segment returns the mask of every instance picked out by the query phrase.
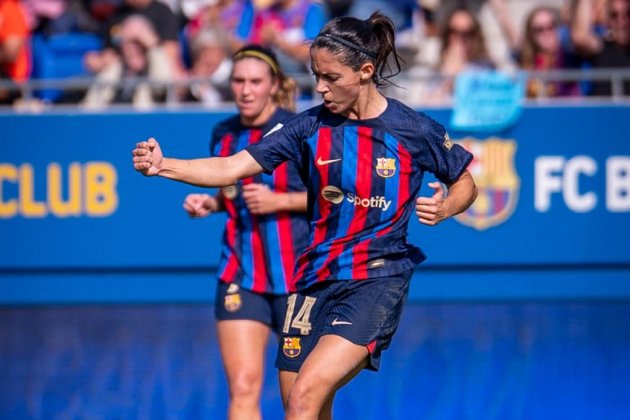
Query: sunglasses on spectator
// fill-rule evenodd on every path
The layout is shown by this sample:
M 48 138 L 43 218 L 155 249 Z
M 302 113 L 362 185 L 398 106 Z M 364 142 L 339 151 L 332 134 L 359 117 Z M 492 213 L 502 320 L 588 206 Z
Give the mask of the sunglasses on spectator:
M 556 23 L 550 23 L 552 24 L 544 25 L 540 25 L 532 26 L 532 33 L 536 35 L 542 34 L 542 33 L 546 32 L 555 31 L 556 29 Z
M 462 30 L 451 28 L 449 28 L 449 33 L 455 35 L 465 38 L 470 38 L 475 34 L 475 30 L 474 29 Z

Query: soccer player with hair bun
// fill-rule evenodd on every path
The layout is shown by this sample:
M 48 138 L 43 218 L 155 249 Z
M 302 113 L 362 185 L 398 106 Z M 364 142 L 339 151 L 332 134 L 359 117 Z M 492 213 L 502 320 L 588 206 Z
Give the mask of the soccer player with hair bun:
M 324 26 L 311 45 L 311 66 L 323 103 L 276 125 L 261 141 L 230 157 L 187 160 L 165 158 L 157 141 L 152 138 L 137 144 L 133 159 L 135 169 L 148 176 L 156 175 L 201 186 L 222 186 L 262 172 L 270 172 L 287 160 L 296 163 L 307 188 L 310 231 L 307 246 L 298 258 L 294 275 L 296 292 L 289 296 L 276 363 L 287 419 L 331 419 L 334 393 L 364 369 L 378 370 L 382 351 L 389 346 L 404 307 L 414 267 L 426 258 L 420 249 L 407 242 L 407 225 L 414 210 L 420 222 L 432 226 L 468 208 L 477 196 L 476 186 L 467 168 L 473 156 L 451 140 L 442 125 L 396 100 L 383 96 L 378 88 L 401 70 L 395 46 L 395 29 L 390 19 L 376 11 L 366 20 L 349 17 L 336 18 Z M 431 197 L 418 197 L 425 171 L 433 173 L 447 188 L 446 193 L 439 182 L 428 184 L 435 191 Z

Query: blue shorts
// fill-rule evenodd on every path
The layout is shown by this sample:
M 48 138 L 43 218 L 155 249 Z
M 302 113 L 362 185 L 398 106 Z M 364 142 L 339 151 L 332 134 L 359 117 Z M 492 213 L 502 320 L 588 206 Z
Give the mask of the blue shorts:
M 303 363 L 322 336 L 332 334 L 340 336 L 355 344 L 368 347 L 370 358 L 367 369 L 377 371 L 380 365 L 381 352 L 389 347 L 392 338 L 399 324 L 402 311 L 407 298 L 412 270 L 391 277 L 370 279 L 355 281 L 329 281 L 314 285 L 289 297 L 287 318 L 282 332 L 276 363 L 277 369 L 298 372 Z
M 218 321 L 227 320 L 251 320 L 258 321 L 270 327 L 278 336 L 281 332 L 286 312 L 288 295 L 278 295 L 257 293 L 247 289 L 240 288 L 237 284 L 218 281 L 217 284 L 215 304 L 215 316 Z

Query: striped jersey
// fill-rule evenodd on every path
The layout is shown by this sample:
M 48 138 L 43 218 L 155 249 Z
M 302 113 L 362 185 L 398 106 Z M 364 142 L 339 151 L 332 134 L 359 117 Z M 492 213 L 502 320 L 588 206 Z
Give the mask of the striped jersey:
M 311 108 L 275 126 L 262 141 L 246 148 L 266 171 L 271 172 L 283 162 L 289 159 L 297 164 L 307 187 L 310 230 L 308 245 L 298 258 L 295 275 L 297 290 L 325 280 L 354 280 L 395 275 L 412 268 L 426 258 L 421 250 L 407 242 L 407 227 L 425 172 L 431 172 L 442 182 L 449 184 L 457 180 L 472 160 L 472 155 L 462 147 L 452 143 L 444 127 L 424 114 L 417 112 L 394 99 L 388 98 L 388 107 L 377 119 L 353 120 L 332 113 L 322 106 Z
M 296 165 L 291 162 L 285 162 L 277 167 L 273 174 L 262 174 L 241 180 L 238 184 L 222 188 L 221 193 L 227 214 L 227 218 L 222 241 L 222 249 L 218 273 L 220 281 L 239 284 L 243 288 L 259 293 L 285 294 L 294 289 L 293 276 L 296 259 L 305 246 L 308 235 L 308 225 L 305 213 L 289 212 L 285 211 L 267 215 L 254 215 L 249 212 L 242 196 L 242 186 L 253 183 L 264 184 L 277 193 L 306 191 Z M 215 127 L 210 147 L 211 156 L 229 156 L 259 142 L 265 132 L 279 122 L 293 115 L 287 111 L 278 108 L 268 123 L 260 127 L 247 127 L 241 124 L 239 116 L 235 116 L 220 123 Z

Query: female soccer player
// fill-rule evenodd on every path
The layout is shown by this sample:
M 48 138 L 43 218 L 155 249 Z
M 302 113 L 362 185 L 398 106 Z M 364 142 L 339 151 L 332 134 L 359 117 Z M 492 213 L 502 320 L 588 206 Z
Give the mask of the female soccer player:
M 330 20 L 311 44 L 312 71 L 316 79 L 316 91 L 322 95 L 323 103 L 275 126 L 262 141 L 230 157 L 189 160 L 165 159 L 155 138 L 138 143 L 133 153 L 134 168 L 148 176 L 157 175 L 198 185 L 213 186 L 229 185 L 242 178 L 270 171 L 288 159 L 297 163 L 307 187 L 310 230 L 308 245 L 298 259 L 295 274 L 297 293 L 290 295 L 276 365 L 279 369 L 281 388 L 287 419 L 330 419 L 335 392 L 365 368 L 377 370 L 382 350 L 387 348 L 398 325 L 407 294 L 413 268 L 425 258 L 420 250 L 406 241 L 407 224 L 414 207 L 421 223 L 434 225 L 468 208 L 476 198 L 476 186 L 466 169 L 473 156 L 451 141 L 443 126 L 397 101 L 383 96 L 378 88 L 401 69 L 395 46 L 395 31 L 390 19 L 377 12 L 365 20 L 346 17 Z M 417 197 L 423 176 L 428 170 L 448 187 L 446 196 L 438 182 L 429 184 L 435 191 L 432 197 Z
M 293 288 L 293 272 L 297 256 L 304 249 L 308 235 L 308 225 L 306 219 L 306 192 L 294 162 L 287 162 L 277 168 L 272 175 L 260 174 L 221 189 L 216 196 L 205 194 L 189 194 L 184 201 L 184 208 L 192 217 L 204 217 L 214 212 L 224 210 L 228 216 L 222 242 L 222 253 L 219 265 L 215 311 L 220 349 L 228 382 L 230 399 L 228 413 L 230 419 L 261 419 L 259 402 L 262 388 L 266 344 L 271 330 L 279 335 L 283 326 L 289 290 Z M 296 86 L 294 81 L 284 75 L 273 53 L 267 49 L 256 46 L 245 46 L 234 55 L 230 86 L 239 114 L 220 123 L 214 128 L 210 149 L 213 156 L 229 156 L 260 140 L 265 132 L 278 123 L 293 115 Z

